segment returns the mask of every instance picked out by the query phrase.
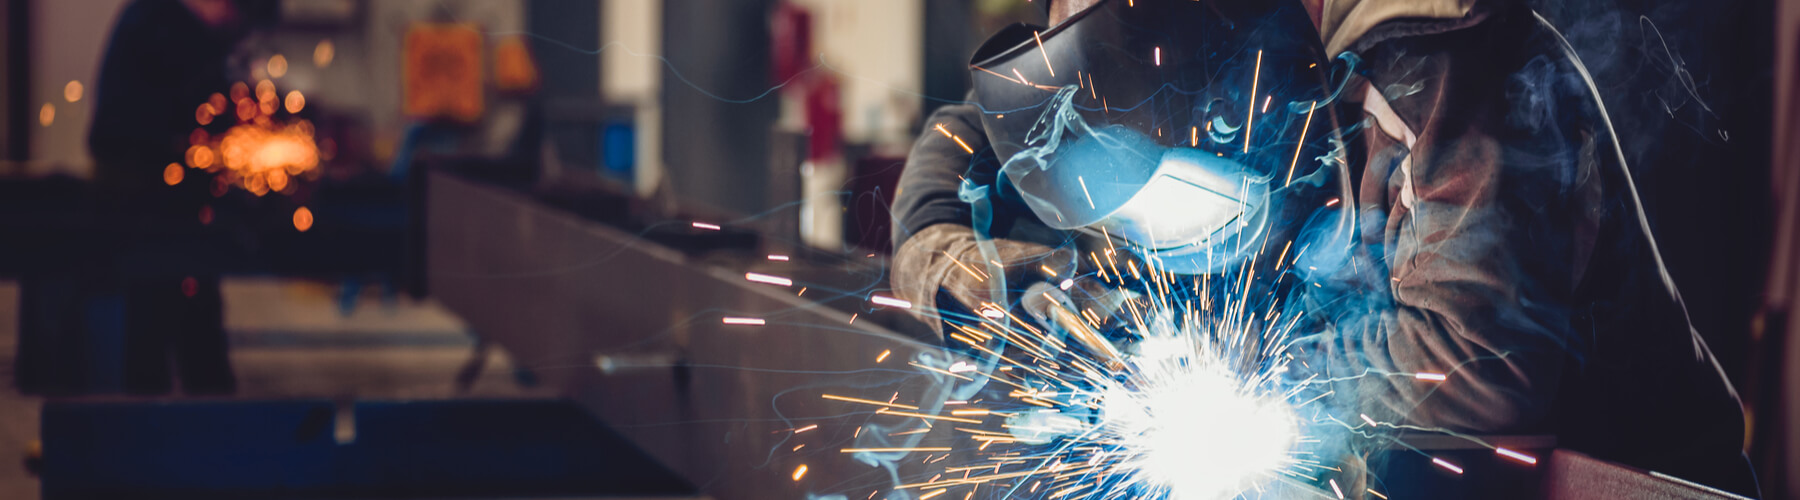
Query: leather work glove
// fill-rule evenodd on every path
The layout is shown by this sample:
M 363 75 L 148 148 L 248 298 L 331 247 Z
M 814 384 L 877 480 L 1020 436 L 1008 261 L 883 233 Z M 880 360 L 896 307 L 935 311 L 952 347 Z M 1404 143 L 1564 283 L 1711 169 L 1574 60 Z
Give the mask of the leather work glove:
M 942 320 L 956 319 L 959 315 L 998 314 L 997 308 L 1010 308 L 1020 292 L 1033 283 L 1047 281 L 1055 282 L 1071 277 L 1077 268 L 1075 252 L 1024 241 L 993 239 L 1000 267 L 1006 278 L 1006 296 L 996 297 L 991 289 L 991 266 L 982 255 L 975 232 L 971 228 L 954 224 L 936 224 L 916 233 L 896 251 L 891 278 L 895 294 L 915 305 L 912 314 L 943 332 Z

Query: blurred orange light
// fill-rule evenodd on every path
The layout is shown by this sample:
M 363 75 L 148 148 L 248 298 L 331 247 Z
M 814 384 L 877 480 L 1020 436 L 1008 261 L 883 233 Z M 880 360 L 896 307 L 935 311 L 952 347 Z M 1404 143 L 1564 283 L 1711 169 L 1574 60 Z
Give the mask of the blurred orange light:
M 243 179 L 243 187 L 255 195 L 261 197 L 269 192 L 269 186 L 264 176 L 260 175 L 252 175 Z
M 220 142 L 219 152 L 224 167 L 231 170 L 233 175 L 239 178 L 241 187 L 260 195 L 271 189 L 278 191 L 284 190 L 290 177 L 318 167 L 318 149 L 312 137 L 313 130 L 310 123 L 303 120 L 297 123 L 279 127 L 271 125 L 239 125 L 226 132 Z M 270 173 L 281 173 L 279 180 Z
M 213 110 L 222 110 L 226 108 L 230 102 L 226 99 L 224 95 L 216 92 L 210 95 L 207 102 L 211 105 Z
M 271 78 L 279 78 L 285 75 L 288 68 L 288 64 L 284 55 L 276 54 L 269 59 L 266 68 L 268 73 Z
M 185 173 L 181 165 L 177 163 L 171 163 L 165 167 L 163 174 L 163 181 L 168 185 L 173 186 L 178 184 L 184 179 Z
M 237 117 L 241 121 L 249 121 L 256 117 L 257 113 L 257 103 L 247 98 L 236 100 Z
M 276 88 L 272 81 L 264 79 L 258 82 L 255 88 L 255 98 L 260 101 L 266 99 L 276 96 Z
M 72 80 L 65 85 L 64 90 L 64 96 L 66 101 L 71 103 L 79 101 L 82 97 L 84 92 L 84 88 L 80 81 Z
M 327 38 L 319 42 L 316 46 L 313 55 L 313 60 L 316 67 L 320 68 L 324 68 L 330 65 L 335 56 L 335 50 L 333 42 Z
M 209 148 L 203 145 L 195 145 L 188 148 L 186 156 L 189 166 L 194 168 L 205 169 L 213 165 L 215 158 L 213 151 Z
M 189 140 L 190 145 L 198 146 L 206 144 L 210 137 L 208 133 L 203 129 L 197 128 L 192 132 L 190 133 Z
M 305 107 L 305 99 L 301 92 L 296 90 L 288 92 L 285 102 L 285 109 L 291 114 L 299 113 Z
M 233 84 L 230 90 L 230 98 L 232 102 L 236 102 L 248 98 L 250 94 L 249 89 L 247 84 L 243 82 L 238 82 Z
M 288 185 L 289 177 L 284 171 L 276 170 L 267 173 L 267 185 L 271 191 L 280 192 L 284 191 Z
M 312 227 L 314 220 L 312 212 L 307 207 L 300 207 L 294 213 L 293 218 L 293 222 L 296 229 L 301 232 L 306 232 Z
M 50 126 L 55 121 L 55 107 L 50 103 L 45 103 L 40 110 L 39 119 L 40 125 L 46 127 Z
M 216 114 L 214 107 L 208 103 L 202 103 L 196 108 L 195 117 L 198 124 L 203 126 L 208 125 L 212 122 Z

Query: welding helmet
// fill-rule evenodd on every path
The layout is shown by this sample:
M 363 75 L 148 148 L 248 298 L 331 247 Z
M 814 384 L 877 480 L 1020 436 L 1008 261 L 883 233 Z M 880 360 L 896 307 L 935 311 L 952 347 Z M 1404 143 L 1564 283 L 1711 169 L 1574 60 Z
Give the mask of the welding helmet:
M 1275 230 L 1304 223 L 1317 208 L 1348 193 L 1342 162 L 1324 161 L 1336 150 L 1324 105 L 1328 100 L 1328 62 L 1300 2 L 1252 0 L 1102 0 L 1049 29 L 1022 24 L 1009 26 L 982 45 L 971 61 L 972 82 L 989 143 L 1003 164 L 1004 177 L 1038 219 L 1052 228 L 1104 235 L 1154 261 L 1163 269 L 1188 275 L 1218 272 L 1257 254 Z

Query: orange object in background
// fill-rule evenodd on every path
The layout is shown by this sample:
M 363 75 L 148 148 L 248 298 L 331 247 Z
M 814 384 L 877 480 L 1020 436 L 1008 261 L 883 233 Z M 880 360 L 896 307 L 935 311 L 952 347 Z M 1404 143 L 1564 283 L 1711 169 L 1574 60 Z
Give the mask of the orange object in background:
M 295 228 L 301 232 L 306 232 L 311 228 L 314 220 L 312 212 L 306 207 L 302 206 L 297 209 L 293 215 L 293 223 Z
M 534 59 L 522 36 L 510 36 L 502 39 L 495 48 L 493 67 L 496 89 L 503 92 L 525 93 L 535 90 L 539 81 L 539 73 Z
M 473 123 L 484 113 L 482 52 L 483 40 L 478 27 L 470 23 L 414 23 L 404 39 L 403 56 L 403 110 L 409 116 L 426 119 L 444 118 Z

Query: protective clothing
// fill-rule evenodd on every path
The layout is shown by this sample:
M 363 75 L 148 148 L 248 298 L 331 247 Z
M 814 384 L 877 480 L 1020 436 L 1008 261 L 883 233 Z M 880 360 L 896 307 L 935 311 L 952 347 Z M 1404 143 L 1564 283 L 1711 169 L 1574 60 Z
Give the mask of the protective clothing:
M 977 236 L 970 227 L 951 224 L 938 224 L 915 235 L 906 243 L 912 247 L 898 251 L 892 265 L 894 290 L 899 297 L 914 304 L 935 306 L 909 309 L 916 317 L 942 330 L 941 320 L 961 318 L 967 319 L 979 314 L 996 315 L 1011 307 L 1011 298 L 994 296 L 989 281 L 995 278 L 988 272 L 996 266 L 989 266 L 977 245 Z M 1023 283 L 1071 277 L 1076 268 L 1073 251 L 1025 241 L 996 240 L 994 244 L 1002 271 L 1008 283 Z
M 1155 254 L 1160 268 L 1184 274 L 1210 273 L 1229 268 L 1258 251 L 1258 243 L 1271 226 L 1305 222 L 1270 219 L 1270 204 L 1314 205 L 1336 195 L 1301 189 L 1284 190 L 1297 178 L 1313 187 L 1323 181 L 1305 182 L 1323 163 L 1311 160 L 1329 151 L 1328 126 L 1308 135 L 1316 104 L 1329 99 L 1317 44 L 1294 33 L 1307 27 L 1306 15 L 1298 6 L 1256 1 L 1134 2 L 1102 0 L 1048 30 L 1017 23 L 984 43 L 971 62 L 974 93 L 983 105 L 982 126 L 1006 174 L 1000 182 L 1012 184 L 1024 204 L 1048 227 L 1107 236 L 1147 257 Z M 1291 199 L 1301 190 L 1319 199 Z M 1348 183 L 1332 182 L 1332 188 L 1347 189 Z

